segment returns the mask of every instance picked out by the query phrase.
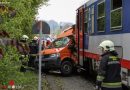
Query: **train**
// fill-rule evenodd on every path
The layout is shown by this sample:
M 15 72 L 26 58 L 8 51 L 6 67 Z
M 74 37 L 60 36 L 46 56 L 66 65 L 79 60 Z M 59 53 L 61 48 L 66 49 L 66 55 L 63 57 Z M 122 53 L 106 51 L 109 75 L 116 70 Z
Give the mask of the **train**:
M 130 0 L 89 0 L 89 1 L 85 3 L 76 10 L 76 24 L 75 37 L 77 46 L 78 54 L 78 58 L 79 64 L 83 69 L 87 69 L 87 71 L 89 74 L 93 74 L 97 72 L 97 68 L 99 65 L 100 60 L 100 56 L 101 52 L 98 47 L 101 42 L 105 40 L 110 40 L 114 42 L 115 44 L 115 48 L 118 53 L 120 58 L 121 58 L 121 72 L 122 82 L 124 86 L 130 87 L 130 47 L 129 49 L 130 41 L 130 9 L 129 11 L 130 5 Z

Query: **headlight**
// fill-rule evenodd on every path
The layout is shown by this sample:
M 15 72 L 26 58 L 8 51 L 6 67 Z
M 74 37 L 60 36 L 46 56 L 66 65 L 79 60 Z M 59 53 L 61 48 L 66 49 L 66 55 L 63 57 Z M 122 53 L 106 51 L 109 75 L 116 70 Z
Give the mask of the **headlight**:
M 57 54 L 51 54 L 50 57 L 59 57 L 60 55 L 60 53 L 55 53 Z

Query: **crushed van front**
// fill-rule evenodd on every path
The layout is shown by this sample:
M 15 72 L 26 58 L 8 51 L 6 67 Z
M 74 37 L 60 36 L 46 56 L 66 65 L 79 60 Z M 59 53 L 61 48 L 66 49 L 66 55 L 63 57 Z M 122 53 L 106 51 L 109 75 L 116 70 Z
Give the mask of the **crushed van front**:
M 64 49 L 65 48 L 60 48 L 58 49 L 48 49 L 44 50 L 44 54 L 42 56 L 42 60 L 41 58 L 42 62 L 42 68 L 45 69 L 56 69 L 60 68 L 61 63 L 60 52 L 60 51 Z M 39 63 L 39 59 L 38 57 L 35 61 L 35 66 L 37 66 L 38 68 Z

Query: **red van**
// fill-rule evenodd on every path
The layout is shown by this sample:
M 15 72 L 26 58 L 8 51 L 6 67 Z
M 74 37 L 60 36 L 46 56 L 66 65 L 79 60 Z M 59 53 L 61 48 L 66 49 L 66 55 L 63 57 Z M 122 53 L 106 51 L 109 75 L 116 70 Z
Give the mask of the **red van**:
M 72 50 L 70 49 L 75 47 L 73 46 L 72 45 L 72 39 L 71 41 L 72 37 L 74 40 L 74 36 L 73 36 L 75 31 L 75 27 L 73 26 L 65 30 L 59 35 L 58 34 L 57 39 L 52 42 L 48 47 L 49 48 L 47 48 L 42 51 L 41 50 L 42 58 L 42 70 L 46 72 L 50 70 L 60 70 L 63 76 L 64 75 L 70 75 L 78 62 L 77 59 L 76 55 L 74 55 Z M 38 58 L 35 62 L 35 63 L 38 68 Z

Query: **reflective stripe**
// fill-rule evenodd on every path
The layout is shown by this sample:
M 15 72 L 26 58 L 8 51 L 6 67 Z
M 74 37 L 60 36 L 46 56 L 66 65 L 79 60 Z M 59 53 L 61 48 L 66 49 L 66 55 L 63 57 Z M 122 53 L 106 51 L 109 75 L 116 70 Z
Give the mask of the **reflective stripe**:
M 112 83 L 108 83 L 102 82 L 102 87 L 113 88 L 118 88 L 122 86 L 122 83 L 120 82 Z
M 97 77 L 97 81 L 103 81 L 104 77 L 99 75 Z
M 115 64 L 120 64 L 120 62 L 118 61 L 110 61 L 109 60 L 108 65 Z
M 114 61 L 119 59 L 117 58 L 119 57 L 114 56 L 110 56 L 108 57 Z

